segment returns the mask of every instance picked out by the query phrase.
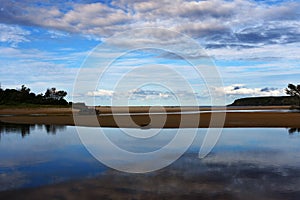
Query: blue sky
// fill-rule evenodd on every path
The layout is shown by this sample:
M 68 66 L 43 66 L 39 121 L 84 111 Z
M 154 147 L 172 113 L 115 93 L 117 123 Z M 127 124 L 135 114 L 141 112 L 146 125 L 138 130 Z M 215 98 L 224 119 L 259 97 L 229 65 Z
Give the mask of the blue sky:
M 0 0 L 0 81 L 3 88 L 16 88 L 24 84 L 37 93 L 43 92 L 49 87 L 67 90 L 70 101 L 73 97 L 74 82 L 79 71 L 87 57 L 95 47 L 124 32 L 148 27 L 165 29 L 188 36 L 196 41 L 220 73 L 224 86 L 211 86 L 212 90 L 226 97 L 226 103 L 231 103 L 234 99 L 249 96 L 259 96 L 284 95 L 284 89 L 288 83 L 300 83 L 300 1 L 296 0 L 287 1 L 277 0 L 264 1 L 232 0 L 185 1 L 179 0 L 146 1 L 114 0 L 101 1 L 93 0 L 72 0 L 64 1 L 52 0 L 42 1 L 32 0 L 14 1 Z M 158 70 L 144 73 L 151 73 L 160 79 L 154 79 L 159 82 L 163 82 L 166 78 L 163 74 L 157 75 L 162 65 L 172 66 L 183 75 L 195 90 L 193 94 L 177 87 L 175 93 L 179 96 L 196 96 L 203 106 L 211 104 L 207 90 L 203 85 L 203 79 L 197 82 L 189 65 L 178 57 L 151 51 L 142 51 L 134 54 L 129 54 L 120 59 L 106 76 L 105 82 L 100 83 L 93 90 L 79 93 L 74 92 L 74 97 L 81 95 L 81 99 L 90 98 L 96 96 L 95 104 L 109 105 L 114 92 L 113 84 L 115 80 L 111 74 L 123 74 L 138 66 L 158 66 Z M 135 105 L 156 104 L 175 104 L 175 97 L 165 88 L 154 84 L 121 92 L 131 98 L 130 103 Z M 118 44 L 125 46 L 129 49 L 137 43 L 146 42 L 145 37 L 150 34 L 144 31 L 145 35 L 134 38 L 121 38 Z M 153 35 L 157 41 L 168 41 L 172 38 L 158 31 Z M 179 44 L 172 47 L 179 51 L 183 47 Z M 185 106 L 192 102 L 185 101 Z M 131 81 L 136 79 L 130 75 Z

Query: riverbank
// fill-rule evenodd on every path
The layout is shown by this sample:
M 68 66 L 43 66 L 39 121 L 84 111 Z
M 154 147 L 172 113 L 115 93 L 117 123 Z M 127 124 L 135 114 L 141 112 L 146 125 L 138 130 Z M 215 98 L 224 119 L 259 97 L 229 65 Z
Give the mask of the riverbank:
M 215 112 L 209 112 L 211 108 L 199 108 L 199 110 L 208 112 L 199 112 L 192 107 L 185 107 L 181 109 L 185 114 L 176 113 L 180 110 L 180 107 L 173 107 L 166 108 L 168 115 L 158 113 L 162 111 L 161 107 L 151 109 L 151 115 L 144 111 L 149 111 L 149 107 L 142 107 L 130 108 L 130 115 L 124 111 L 129 109 L 125 107 L 114 110 L 119 114 L 111 115 L 111 108 L 107 107 L 100 109 L 100 113 L 105 113 L 99 116 L 94 115 L 81 115 L 75 114 L 75 121 L 73 117 L 71 108 L 48 108 L 12 109 L 8 110 L 4 109 L 0 109 L 0 121 L 8 123 L 35 124 L 62 125 L 69 125 L 90 126 L 136 128 L 176 128 L 180 127 L 185 128 L 194 128 L 199 127 L 203 128 L 210 127 L 222 127 L 223 125 L 222 120 L 224 119 L 224 127 L 300 127 L 300 112 L 289 112 L 287 107 L 267 106 L 269 107 L 237 107 L 229 108 L 227 112 L 222 108 L 212 108 L 219 111 Z M 284 108 L 287 112 L 281 112 Z M 243 109 L 243 113 L 239 111 Z M 196 111 L 194 113 L 190 111 Z
M 281 110 L 285 109 L 288 110 L 290 106 L 246 106 L 240 107 L 242 106 L 218 107 L 198 107 L 188 106 L 184 107 L 174 106 L 163 107 L 157 106 L 149 107 L 151 106 L 133 106 L 129 107 L 121 106 L 114 107 L 106 106 L 96 106 L 95 109 L 99 111 L 99 113 L 103 114 L 120 113 L 147 113 L 152 112 L 150 113 L 165 112 L 191 112 L 195 111 L 228 110 Z M 57 114 L 61 115 L 68 114 L 72 114 L 72 111 L 76 112 L 80 111 L 77 109 L 73 109 L 69 106 L 43 106 L 37 105 L 36 107 L 30 106 L 32 107 L 25 107 L 19 106 L 21 107 L 9 106 L 0 106 L 0 115 L 20 115 L 41 114 L 46 115 Z M 94 107 L 88 107 L 92 109 Z
M 54 114 L 72 114 L 72 107 L 68 106 L 51 106 L 53 105 L 46 106 L 36 105 L 32 105 L 30 106 L 0 106 L 0 115 L 21 115 L 40 114 L 45 114 L 49 115 Z

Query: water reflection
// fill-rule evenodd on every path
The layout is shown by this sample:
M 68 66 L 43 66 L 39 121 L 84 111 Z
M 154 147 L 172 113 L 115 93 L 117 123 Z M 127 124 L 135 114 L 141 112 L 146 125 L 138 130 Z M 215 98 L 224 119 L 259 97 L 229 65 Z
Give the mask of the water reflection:
M 14 190 L 19 188 L 38 187 L 49 184 L 54 184 L 60 182 L 92 176 L 94 176 L 102 172 L 105 167 L 102 165 L 92 157 L 81 143 L 76 131 L 75 127 L 62 127 L 60 126 L 56 127 L 40 125 L 16 125 L 3 123 L 0 125 L 2 132 L 1 131 L 0 152 L 0 199 L 2 199 L 1 191 Z M 29 131 L 25 138 L 19 137 L 22 129 L 30 130 Z M 58 133 L 54 135 L 51 133 Z
M 289 128 L 288 131 L 289 134 L 292 135 L 296 133 L 300 133 L 300 128 Z
M 2 122 L 0 120 L 0 138 L 1 140 L 1 135 L 7 133 L 14 133 L 21 134 L 22 138 L 23 138 L 27 135 L 29 135 L 31 131 L 35 130 L 36 128 L 40 130 L 45 129 L 48 134 L 52 134 L 54 135 L 59 131 L 64 131 L 66 128 L 66 126 L 58 125 L 45 125 L 19 124 L 8 123 Z
M 66 126 L 58 125 L 44 125 L 47 133 L 49 133 L 54 135 L 58 132 L 56 131 L 64 131 L 66 128 Z
M 193 145 L 182 157 L 171 165 L 158 171 L 145 174 L 130 174 L 117 171 L 106 167 L 94 159 L 85 149 L 77 135 L 75 127 L 67 126 L 61 129 L 57 126 L 55 130 L 60 133 L 53 136 L 46 133 L 54 130 L 53 128 L 40 125 L 29 126 L 30 134 L 25 139 L 13 134 L 5 134 L 0 144 L 0 199 L 133 199 L 297 199 L 300 195 L 300 140 L 294 137 L 289 137 L 285 128 L 228 128 L 224 130 L 218 143 L 210 154 L 204 159 L 199 159 L 198 154 L 200 146 L 206 133 L 206 129 L 199 129 Z M 158 146 L 166 144 L 176 129 L 164 129 L 155 143 L 142 142 L 135 144 L 127 137 L 121 137 L 122 132 L 118 129 L 107 129 L 106 129 L 112 141 L 129 150 L 139 152 L 154 149 Z M 19 126 L 15 126 L 11 131 L 20 132 Z M 2 134 L 6 128 L 1 126 Z M 28 188 L 25 190 L 17 190 L 21 188 Z
M 278 199 L 296 199 L 300 196 L 299 184 L 300 171 L 299 167 L 290 168 L 286 168 L 282 166 L 263 166 L 251 162 L 231 163 L 217 163 L 196 159 L 194 154 L 187 154 L 181 158 L 171 166 L 158 171 L 145 174 L 132 174 L 124 173 L 109 169 L 104 173 L 94 178 L 74 181 L 23 191 L 2 192 L 2 197 L 6 199 L 21 199 L 25 197 L 28 199 L 125 199 L 221 199 L 225 200 L 246 199 L 270 199 L 274 200 Z

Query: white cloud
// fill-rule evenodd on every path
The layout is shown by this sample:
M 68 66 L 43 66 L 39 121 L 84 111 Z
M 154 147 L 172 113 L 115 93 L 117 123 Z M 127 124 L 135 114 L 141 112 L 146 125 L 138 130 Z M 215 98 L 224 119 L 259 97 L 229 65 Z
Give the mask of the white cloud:
M 105 41 L 106 38 L 123 31 L 146 27 L 159 27 L 181 32 L 198 39 L 207 49 L 206 51 L 217 59 L 232 60 L 238 60 L 281 59 L 279 63 L 272 63 L 267 66 L 260 65 L 252 66 L 242 66 L 223 67 L 223 71 L 234 81 L 247 77 L 251 78 L 274 75 L 279 76 L 299 73 L 300 21 L 299 11 L 300 5 L 298 1 L 275 4 L 258 3 L 250 0 L 220 0 L 198 1 L 168 0 L 154 1 L 138 0 L 134 1 L 128 0 L 112 0 L 109 4 L 93 3 L 73 3 L 69 2 L 65 6 L 61 3 L 49 3 L 50 6 L 36 6 L 36 0 L 27 0 L 23 1 L 2 1 L 0 7 L 0 36 L 0 41 L 8 43 L 14 46 L 21 42 L 29 42 L 30 31 L 25 30 L 20 26 L 35 26 L 49 29 L 49 34 L 53 37 L 64 37 L 76 33 L 83 34 L 88 38 Z M 63 65 L 58 64 L 54 62 L 67 63 L 78 61 L 75 54 L 60 55 L 34 50 L 19 51 L 13 48 L 1 48 L 1 64 L 8 67 L 2 70 L 4 76 L 11 77 L 10 83 L 16 82 L 17 72 L 28 70 L 33 74 L 25 73 L 33 80 L 38 80 L 33 77 L 38 72 L 44 73 L 48 70 L 53 76 L 63 78 L 55 74 L 55 70 L 68 74 L 67 64 Z M 114 41 L 117 45 L 132 46 L 141 43 L 149 44 L 152 39 L 159 41 L 161 46 L 174 45 L 175 50 L 183 53 L 182 49 L 190 49 L 189 54 L 197 58 L 204 54 L 197 54 L 196 49 L 178 38 L 157 29 L 154 33 L 145 32 L 140 35 L 134 35 Z M 251 88 L 243 87 L 236 90 L 232 89 L 233 85 L 224 88 L 227 95 L 275 95 L 280 94 L 280 90 L 263 90 L 258 87 L 259 83 Z M 113 96 L 109 91 L 96 91 L 90 94 L 98 96 Z M 161 81 L 166 75 L 161 74 L 154 74 L 153 79 Z M 168 98 L 168 94 L 159 93 L 154 97 Z M 144 80 L 149 74 L 142 72 L 139 79 Z M 284 60 L 293 60 L 297 62 L 292 65 Z M 45 75 L 44 79 L 50 81 L 51 77 Z M 189 78 L 195 74 L 187 72 Z M 146 34 L 151 39 L 142 37 Z M 131 78 L 131 83 L 138 79 Z M 250 81 L 243 80 L 248 85 Z M 28 66 L 33 66 L 31 71 Z M 225 84 L 233 84 L 232 81 Z M 4 70 L 9 70 L 11 74 Z M 103 57 L 104 53 L 99 55 Z
M 80 62 L 80 57 L 84 56 L 77 52 L 77 53 L 67 55 L 62 55 L 54 53 L 45 52 L 37 50 L 29 49 L 20 49 L 5 47 L 0 47 L 0 53 L 1 51 L 0 60 L 0 69 L 1 79 L 1 83 L 3 88 L 14 88 L 19 87 L 24 84 L 29 87 L 37 93 L 45 91 L 47 87 L 56 87 L 60 89 L 67 90 L 69 94 L 68 94 L 67 98 L 71 97 L 71 93 L 73 86 L 74 80 L 76 76 L 78 69 L 68 67 L 74 62 Z M 66 61 L 71 62 L 71 63 L 64 62 Z
M 104 97 L 112 97 L 114 93 L 115 92 L 111 90 L 107 90 L 101 89 L 96 91 L 91 91 L 87 93 L 87 96 Z
M 217 59 L 232 60 L 237 60 L 241 59 L 246 60 L 264 60 L 269 59 L 267 60 L 284 59 L 293 59 L 297 60 L 300 58 L 300 54 L 295 53 L 299 51 L 300 46 L 300 42 L 295 43 L 283 45 L 275 44 L 264 46 L 252 48 L 224 48 L 208 49 L 206 50 L 209 55 L 213 56 Z
M 70 34 L 64 32 L 53 30 L 49 30 L 48 33 L 50 36 L 50 38 L 54 39 L 59 38 L 66 37 Z
M 30 31 L 25 30 L 21 28 L 18 26 L 12 25 L 0 24 L 0 42 L 6 42 L 12 45 L 13 46 L 17 46 L 18 43 L 25 42 L 29 42 L 29 40 L 26 36 L 30 35 Z
M 272 56 L 288 58 L 293 57 L 299 57 L 295 50 L 300 49 L 298 43 L 300 39 L 300 17 L 299 13 L 300 3 L 295 1 L 282 2 L 275 4 L 260 3 L 248 0 L 234 0 L 230 1 L 222 0 L 196 1 L 172 0 L 152 1 L 139 0 L 135 1 L 127 0 L 114 0 L 107 4 L 97 3 L 68 3 L 64 6 L 58 2 L 53 3 L 48 6 L 36 6 L 35 0 L 28 0 L 12 4 L 8 0 L 1 5 L 0 22 L 10 24 L 31 25 L 49 28 L 51 37 L 61 37 L 69 32 L 83 34 L 88 38 L 102 40 L 121 32 L 137 28 L 152 27 L 163 28 L 184 33 L 200 40 L 202 45 L 207 48 L 209 53 L 217 58 L 223 57 L 251 59 L 253 57 L 263 59 Z M 1 25 L 0 41 L 8 42 L 14 45 L 20 42 L 28 41 L 26 36 L 31 33 L 16 26 Z M 171 31 L 167 34 L 158 29 L 155 34 L 144 32 L 147 36 L 153 37 L 162 43 L 179 42 L 180 38 L 172 38 Z M 138 35 L 139 41 L 135 37 L 121 38 L 122 42 L 118 41 L 120 45 L 133 45 L 137 43 L 148 44 L 149 40 Z M 273 54 L 273 50 L 278 51 Z M 295 48 L 291 49 L 294 44 Z
M 117 101 L 115 102 L 122 102 L 125 100 L 139 102 L 159 102 L 163 101 L 170 102 L 177 102 L 177 100 L 179 100 L 184 104 L 188 105 L 188 102 L 193 102 L 195 101 L 190 99 L 194 99 L 207 98 L 208 93 L 205 93 L 206 96 L 200 96 L 195 92 L 182 91 L 178 90 L 173 92 L 159 90 L 153 89 L 135 89 L 127 91 L 121 91 L 123 92 L 117 91 L 101 89 L 100 89 L 96 91 L 90 91 L 86 93 L 86 97 L 98 97 L 112 100 L 113 99 Z
M 224 94 L 230 96 L 281 96 L 285 94 L 284 91 L 284 89 L 272 88 L 267 88 L 269 87 L 263 88 L 247 88 L 245 85 L 241 84 L 236 84 L 234 85 L 227 86 L 220 88 L 214 88 L 217 94 L 218 93 Z
M 4 2 L 2 6 L 3 11 L 0 14 L 0 21 L 19 24 L 30 24 L 54 29 L 91 35 L 95 35 L 98 37 L 108 37 L 121 31 L 129 30 L 134 28 L 153 27 L 157 27 L 166 28 L 184 33 L 197 38 L 201 37 L 209 42 L 231 42 L 229 41 L 223 41 L 224 37 L 230 37 L 230 39 L 242 44 L 246 42 L 237 40 L 235 34 L 246 28 L 254 28 L 259 24 L 265 25 L 273 21 L 274 31 L 279 27 L 283 27 L 278 31 L 283 35 L 289 36 L 294 33 L 285 33 L 286 22 L 298 22 L 300 17 L 298 11 L 300 8 L 300 2 L 284 2 L 270 5 L 246 0 L 235 0 L 231 1 L 221 0 L 197 1 L 172 0 L 153 1 L 137 0 L 139 1 L 123 0 L 113 0 L 110 4 L 94 3 L 69 3 L 64 8 L 61 3 L 54 4 L 50 7 L 34 7 L 33 4 L 17 2 L 13 6 L 8 2 Z M 276 40 L 276 35 L 269 34 L 267 38 L 256 38 L 260 40 L 264 39 L 268 41 L 274 36 Z M 258 34 L 262 30 L 257 30 Z M 258 41 L 252 41 L 253 44 Z M 249 36 L 247 39 L 252 40 Z

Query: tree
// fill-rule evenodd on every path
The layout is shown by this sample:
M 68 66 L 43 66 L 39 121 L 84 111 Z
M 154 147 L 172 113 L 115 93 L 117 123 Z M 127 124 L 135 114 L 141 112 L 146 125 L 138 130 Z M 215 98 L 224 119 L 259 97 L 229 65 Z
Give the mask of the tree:
M 50 105 L 67 105 L 68 103 L 64 98 L 67 94 L 67 92 L 62 90 L 57 91 L 54 87 L 50 89 L 48 88 L 45 93 L 43 97 L 43 102 Z
M 56 88 L 52 87 L 54 88 L 49 89 L 49 88 L 47 89 L 44 96 L 47 98 L 45 99 L 50 99 L 59 100 L 63 99 L 67 94 L 67 92 L 62 90 L 58 91 L 57 92 Z
M 24 85 L 22 85 L 20 91 L 24 93 L 28 93 L 29 95 L 30 91 L 30 88 L 28 88 Z
M 59 100 L 64 98 L 67 94 L 67 92 L 65 91 L 59 90 L 61 91 L 57 91 L 56 94 L 57 95 Z
M 298 105 L 300 108 L 300 85 L 297 85 L 297 86 L 293 84 L 288 84 L 288 87 L 285 89 L 286 93 L 287 94 L 294 97 L 298 98 Z
M 32 92 L 30 92 L 31 90 L 24 85 L 22 85 L 20 89 L 6 89 L 4 90 L 0 89 L 0 104 L 14 105 L 23 104 L 28 104 L 49 105 L 68 105 L 68 103 L 64 98 L 67 94 L 68 93 L 62 90 L 58 91 L 57 92 L 56 88 L 47 89 L 46 93 L 44 95 L 42 94 L 36 94 Z

